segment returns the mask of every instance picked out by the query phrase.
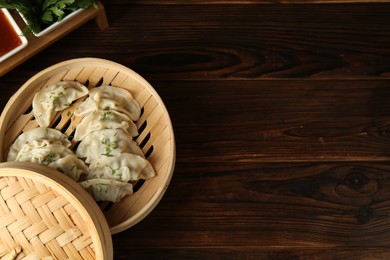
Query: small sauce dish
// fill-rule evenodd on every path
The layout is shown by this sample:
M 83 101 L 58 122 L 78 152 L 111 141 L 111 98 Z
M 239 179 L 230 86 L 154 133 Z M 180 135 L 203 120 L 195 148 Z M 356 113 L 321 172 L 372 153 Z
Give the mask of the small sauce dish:
M 20 51 L 27 46 L 28 42 L 26 38 L 17 24 L 7 9 L 1 7 L 0 12 L 0 33 L 1 37 L 0 42 L 0 63 Z

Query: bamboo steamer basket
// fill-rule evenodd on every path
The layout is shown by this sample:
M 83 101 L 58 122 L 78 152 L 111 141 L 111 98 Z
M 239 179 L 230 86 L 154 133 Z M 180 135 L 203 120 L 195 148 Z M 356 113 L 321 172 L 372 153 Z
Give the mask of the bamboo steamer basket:
M 8 162 L 0 164 L 0 259 L 113 259 L 113 253 L 112 240 L 109 227 L 101 210 L 88 193 L 79 185 L 69 178 L 46 166 L 31 163 Z
M 6 158 L 10 146 L 21 133 L 27 130 L 38 127 L 32 113 L 31 105 L 34 94 L 43 87 L 62 80 L 75 80 L 85 85 L 90 89 L 100 86 L 110 85 L 127 89 L 139 103 L 141 108 L 141 117 L 136 123 L 139 133 L 135 140 L 140 146 L 148 160 L 154 168 L 156 176 L 147 180 L 137 182 L 134 186 L 134 194 L 124 197 L 119 203 L 99 203 L 100 209 L 103 213 L 110 228 L 111 234 L 118 233 L 131 227 L 147 216 L 155 207 L 163 196 L 170 182 L 174 169 L 176 154 L 173 130 L 169 115 L 162 100 L 152 86 L 144 79 L 132 70 L 115 62 L 96 58 L 80 58 L 66 61 L 56 64 L 40 72 L 28 80 L 11 98 L 6 105 L 0 117 L 0 157 L 3 162 Z M 58 113 L 51 123 L 50 127 L 54 128 L 70 136 L 81 119 L 73 116 L 73 112 L 83 100 L 79 99 L 68 108 Z

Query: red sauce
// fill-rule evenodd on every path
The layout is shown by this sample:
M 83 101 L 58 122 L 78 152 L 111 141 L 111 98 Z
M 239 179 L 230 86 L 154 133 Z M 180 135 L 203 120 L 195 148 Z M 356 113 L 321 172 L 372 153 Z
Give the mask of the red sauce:
M 4 13 L 0 10 L 0 56 L 1 56 L 13 49 L 22 44 L 22 42 L 10 23 Z

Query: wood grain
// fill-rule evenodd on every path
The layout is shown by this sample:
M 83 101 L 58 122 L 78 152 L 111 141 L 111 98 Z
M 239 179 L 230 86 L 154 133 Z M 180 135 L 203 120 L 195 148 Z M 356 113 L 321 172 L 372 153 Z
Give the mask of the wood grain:
M 177 144 L 177 156 L 179 160 L 189 162 L 210 162 L 233 161 L 249 162 L 264 161 L 311 161 L 388 160 L 390 155 L 389 120 L 390 107 L 387 102 L 390 95 L 389 80 L 261 80 L 259 81 L 203 81 L 151 82 L 162 96 L 170 112 L 174 127 L 176 137 L 180 140 Z
M 267 163 L 228 163 L 178 163 L 172 185 L 175 189 L 170 189 L 156 211 L 137 226 L 125 233 L 116 235 L 114 244 L 119 243 L 124 236 L 136 238 L 129 249 L 145 246 L 153 248 L 167 248 L 176 244 L 186 248 L 253 248 L 257 250 L 274 250 L 291 248 L 310 249 L 326 248 L 336 250 L 341 248 L 378 247 L 387 247 L 390 243 L 389 234 L 389 169 L 389 162 L 373 163 L 350 162 L 340 163 Z
M 158 0 L 134 0 L 131 4 L 151 4 L 156 5 L 154 4 L 160 5 L 195 4 L 203 4 L 201 5 L 210 4 L 324 4 L 335 3 L 339 4 L 350 3 L 358 4 L 363 3 L 386 3 L 390 2 L 389 0 L 185 0 L 187 1 L 179 0 L 171 0 L 167 1 L 167 0 L 162 1 Z M 120 0 L 122 1 L 117 0 L 115 3 L 129 4 L 124 0 Z
M 108 30 L 100 31 L 93 22 L 87 23 L 1 78 L 0 106 L 29 78 L 42 69 L 63 60 L 82 57 L 98 57 L 115 61 L 135 70 L 149 81 L 161 96 L 171 116 L 177 147 L 177 163 L 171 184 L 160 203 L 144 220 L 129 230 L 113 236 L 115 259 L 359 259 L 389 259 L 390 253 L 389 137 L 390 57 L 390 4 L 358 1 L 340 4 L 335 1 L 286 1 L 259 0 L 247 1 L 202 0 L 172 1 L 141 0 L 133 1 L 103 1 L 110 24 Z
M 225 259 L 229 260 L 242 259 L 259 259 L 263 260 L 288 259 L 313 260 L 311 259 L 328 260 L 338 259 L 349 260 L 359 260 L 382 259 L 386 259 L 390 256 L 390 252 L 385 249 L 370 249 L 364 248 L 345 250 L 337 250 L 333 249 L 329 250 L 324 249 L 314 250 L 302 249 L 289 250 L 280 248 L 268 251 L 255 248 L 232 248 L 226 247 L 224 248 L 219 247 L 215 248 L 200 249 L 190 248 L 189 249 L 183 248 L 161 248 L 149 250 L 137 248 L 129 252 L 134 259 L 143 259 L 146 257 L 160 259 L 162 255 L 170 259 L 182 259 L 186 258 L 193 259 Z M 121 254 L 117 254 L 115 259 L 127 259 L 126 255 Z
M 28 66 L 36 66 L 36 70 L 43 69 L 62 60 L 87 56 L 104 58 L 116 61 L 133 69 L 148 79 L 166 80 L 187 79 L 237 79 L 290 78 L 357 78 L 388 77 L 390 65 L 390 37 L 389 33 L 390 25 L 390 4 L 372 4 L 318 5 L 192 5 L 127 5 L 108 2 L 105 5 L 111 27 L 101 32 L 94 23 L 90 22 L 39 55 L 28 61 Z

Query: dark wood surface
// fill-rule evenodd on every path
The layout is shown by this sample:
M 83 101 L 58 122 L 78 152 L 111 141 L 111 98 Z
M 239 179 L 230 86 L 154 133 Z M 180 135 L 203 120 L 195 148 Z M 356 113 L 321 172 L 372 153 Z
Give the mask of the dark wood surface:
M 177 148 L 177 160 L 174 175 L 167 192 L 157 207 L 140 223 L 128 230 L 113 236 L 115 259 L 390 259 L 390 7 L 390 3 L 348 4 L 296 4 L 292 1 L 111 1 L 103 1 L 111 27 L 101 32 L 92 20 L 4 76 L 0 80 L 0 103 L 2 108 L 14 92 L 29 78 L 41 70 L 60 61 L 81 57 L 97 57 L 109 59 L 130 67 L 152 83 L 166 104 L 174 126 Z M 288 2 L 293 4 L 267 4 L 265 3 Z

